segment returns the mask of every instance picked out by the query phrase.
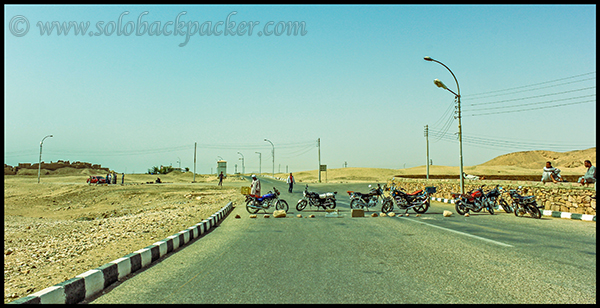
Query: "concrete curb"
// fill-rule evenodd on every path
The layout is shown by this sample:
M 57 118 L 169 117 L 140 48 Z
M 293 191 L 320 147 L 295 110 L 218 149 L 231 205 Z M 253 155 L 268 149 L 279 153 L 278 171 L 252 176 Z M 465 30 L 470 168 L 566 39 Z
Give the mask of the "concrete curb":
M 217 225 L 233 208 L 233 203 L 229 202 L 228 204 L 206 219 L 186 229 L 146 247 L 115 260 L 76 276 L 76 277 L 55 285 L 8 303 L 9 304 L 76 304 L 97 294 L 112 284 L 128 275 L 148 266 L 165 255 L 183 246 L 193 239 L 197 238 Z
M 543 216 L 549 216 L 558 218 L 573 219 L 573 220 L 596 221 L 596 215 L 580 214 L 567 212 L 563 212 L 548 210 L 543 210 L 542 213 Z M 431 200 L 445 203 L 454 204 L 454 200 L 450 199 L 445 199 L 441 198 L 431 197 Z

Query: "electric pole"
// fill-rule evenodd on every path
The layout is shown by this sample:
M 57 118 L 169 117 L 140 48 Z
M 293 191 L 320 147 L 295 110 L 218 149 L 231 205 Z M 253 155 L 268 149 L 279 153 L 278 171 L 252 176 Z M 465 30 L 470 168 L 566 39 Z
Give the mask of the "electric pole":
M 196 167 L 196 148 L 197 144 L 195 141 L 194 154 L 194 164 L 193 181 L 191 182 L 195 183 Z
M 320 148 L 320 139 L 319 137 L 317 141 L 318 151 L 318 158 L 319 162 L 318 173 L 318 182 L 321 183 L 321 165 Z
M 426 153 L 427 157 L 426 168 L 426 178 L 429 179 L 429 150 L 428 133 L 428 125 L 425 125 L 425 129 L 426 147 Z

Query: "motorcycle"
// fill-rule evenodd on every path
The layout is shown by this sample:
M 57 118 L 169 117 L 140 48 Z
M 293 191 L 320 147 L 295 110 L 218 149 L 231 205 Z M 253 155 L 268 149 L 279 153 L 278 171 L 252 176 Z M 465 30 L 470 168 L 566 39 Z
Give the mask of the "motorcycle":
M 286 201 L 282 199 L 279 199 L 280 192 L 273 186 L 274 193 L 270 191 L 266 194 L 262 196 L 252 195 L 250 194 L 246 195 L 246 208 L 249 213 L 253 214 L 257 213 L 261 209 L 265 210 L 273 206 L 274 206 L 276 210 L 283 210 L 287 212 L 290 209 Z
M 409 209 L 413 209 L 416 213 L 425 213 L 428 209 L 430 205 L 430 194 L 435 192 L 435 187 L 427 187 L 425 191 L 421 189 L 411 193 L 406 193 L 402 187 L 396 187 L 395 183 L 392 180 L 391 186 L 385 190 L 390 191 L 391 198 L 384 198 L 382 208 L 382 212 L 387 213 L 392 211 L 395 203 L 399 209 L 404 209 L 406 214 Z
M 490 202 L 490 206 L 493 206 L 497 210 L 500 206 L 507 213 L 512 213 L 513 211 L 512 207 L 502 198 L 502 195 L 504 191 L 502 187 L 498 185 L 496 185 L 494 189 L 485 194 L 485 198 L 486 202 Z
M 369 186 L 371 189 L 369 193 L 362 193 L 354 191 L 347 191 L 350 197 L 350 209 L 360 209 L 373 207 L 377 205 L 380 199 L 384 199 L 383 192 L 383 188 L 378 183 L 376 188 L 371 188 L 373 186 L 369 185 Z
M 490 214 L 494 216 L 494 206 L 487 201 L 483 192 L 483 188 L 485 185 L 480 186 L 482 187 L 472 190 L 465 194 L 455 193 L 451 193 L 453 200 L 454 198 L 455 208 L 458 214 L 464 215 L 470 211 L 479 212 L 483 209 L 487 209 Z
M 541 210 L 538 208 L 543 208 L 537 204 L 536 199 L 534 195 L 530 196 L 523 196 L 517 191 L 522 189 L 519 185 L 518 190 L 512 189 L 509 190 L 509 194 L 513 200 L 512 204 L 514 208 L 514 212 L 515 216 L 519 217 L 528 214 L 532 217 L 537 219 L 541 218 L 542 214 Z
M 327 208 L 335 209 L 336 205 L 336 200 L 335 196 L 338 192 L 330 192 L 321 194 L 314 192 L 308 192 L 308 186 L 307 184 L 303 193 L 303 198 L 298 201 L 296 208 L 299 212 L 306 208 L 307 205 L 319 207 L 321 207 L 325 210 Z

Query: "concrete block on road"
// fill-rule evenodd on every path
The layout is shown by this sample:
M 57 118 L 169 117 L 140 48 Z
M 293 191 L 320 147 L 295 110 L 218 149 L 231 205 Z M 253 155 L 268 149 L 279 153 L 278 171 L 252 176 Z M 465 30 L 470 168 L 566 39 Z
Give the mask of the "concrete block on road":
M 273 217 L 277 218 L 282 217 L 286 217 L 286 213 L 285 210 L 275 210 L 273 213 Z
M 362 209 L 352 209 L 351 212 L 351 217 L 364 217 L 364 210 Z

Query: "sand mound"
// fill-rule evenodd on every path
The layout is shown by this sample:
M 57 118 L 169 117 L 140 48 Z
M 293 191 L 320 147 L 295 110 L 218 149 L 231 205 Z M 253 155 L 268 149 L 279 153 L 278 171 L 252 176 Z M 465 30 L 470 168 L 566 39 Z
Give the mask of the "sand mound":
M 565 168 L 576 168 L 583 167 L 584 160 L 589 159 L 593 165 L 596 165 L 596 147 L 584 150 L 578 150 L 566 152 L 557 152 L 541 150 L 517 152 L 502 155 L 480 165 L 481 166 L 513 166 L 530 169 L 540 169 L 544 167 L 546 161 L 551 161 L 554 167 Z

